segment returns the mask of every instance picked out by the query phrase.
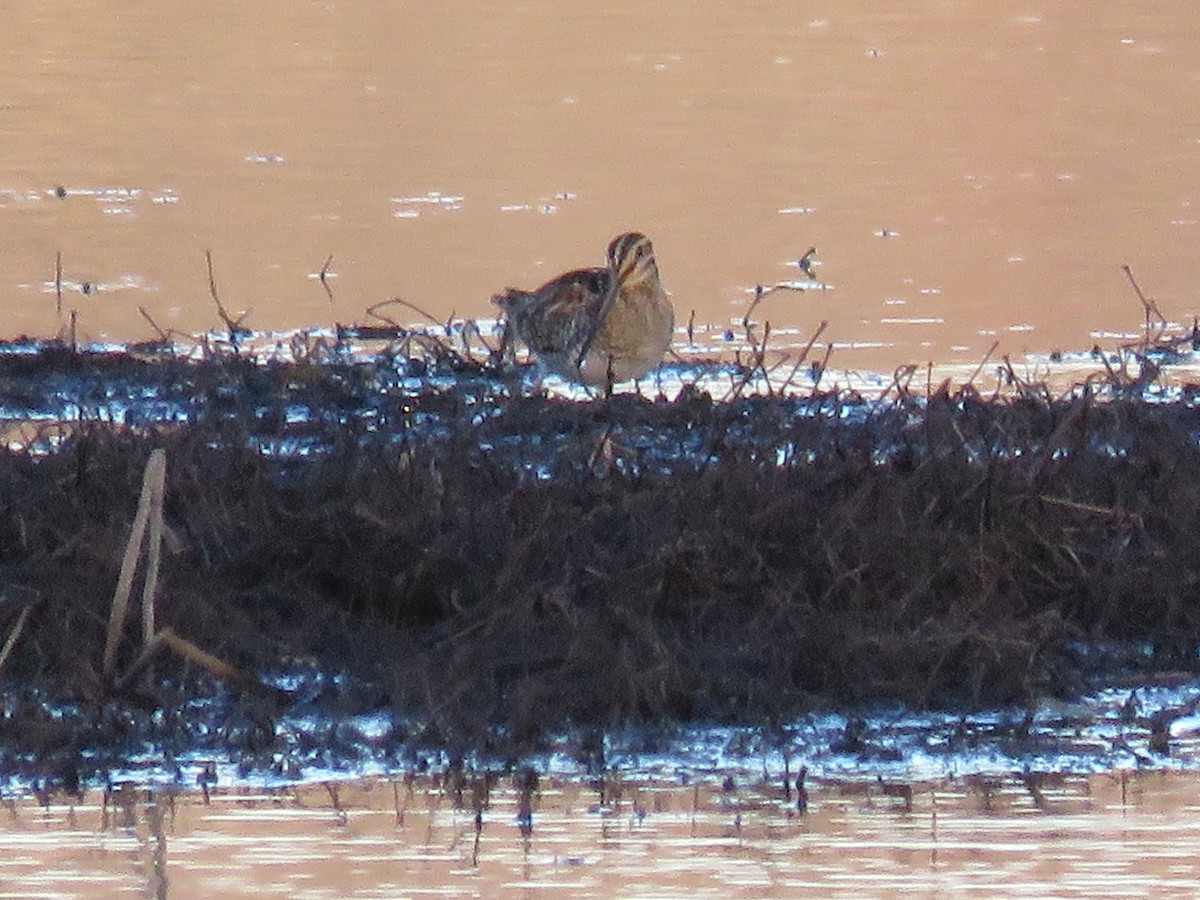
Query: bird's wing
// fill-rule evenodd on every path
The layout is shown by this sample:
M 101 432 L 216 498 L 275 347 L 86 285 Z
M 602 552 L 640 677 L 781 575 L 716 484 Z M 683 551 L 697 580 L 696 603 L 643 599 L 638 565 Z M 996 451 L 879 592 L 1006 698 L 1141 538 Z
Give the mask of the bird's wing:
M 538 289 L 535 307 L 530 309 L 525 322 L 523 339 L 534 352 L 563 352 L 576 347 L 588 339 L 610 291 L 611 278 L 607 269 L 585 269 L 566 273 Z
M 605 276 L 605 288 L 595 311 L 594 315 L 589 316 L 586 328 L 579 343 L 575 365 L 581 368 L 588 353 L 615 300 L 619 290 L 619 284 L 609 271 L 603 269 Z

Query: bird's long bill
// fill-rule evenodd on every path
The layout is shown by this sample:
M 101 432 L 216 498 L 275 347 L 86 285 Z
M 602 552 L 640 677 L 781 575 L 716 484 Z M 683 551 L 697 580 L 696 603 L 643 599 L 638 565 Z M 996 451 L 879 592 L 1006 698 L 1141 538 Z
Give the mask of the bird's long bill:
M 576 367 L 582 369 L 585 360 L 598 333 L 609 313 L 620 291 L 621 281 L 613 277 L 593 323 L 585 339 L 582 343 L 576 361 Z

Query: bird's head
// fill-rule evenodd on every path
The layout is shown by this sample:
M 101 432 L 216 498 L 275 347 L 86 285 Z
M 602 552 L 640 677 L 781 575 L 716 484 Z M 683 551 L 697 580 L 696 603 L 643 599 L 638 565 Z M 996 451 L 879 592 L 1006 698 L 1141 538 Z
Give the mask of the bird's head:
M 659 275 L 651 241 L 643 234 L 633 232 L 620 235 L 612 240 L 608 248 L 608 262 L 619 283 L 627 286 L 658 279 Z

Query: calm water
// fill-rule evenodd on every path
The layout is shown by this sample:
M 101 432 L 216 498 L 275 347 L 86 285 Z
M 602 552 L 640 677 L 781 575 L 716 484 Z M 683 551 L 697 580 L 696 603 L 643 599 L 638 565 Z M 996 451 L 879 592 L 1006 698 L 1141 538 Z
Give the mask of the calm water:
M 1197 310 L 1200 128 L 1200 16 L 1187 4 L 927 0 L 891 6 L 862 1 L 646 4 L 630 0 L 453 4 L 297 2 L 174 4 L 86 0 L 16 5 L 5 14 L 5 51 L 0 57 L 0 287 L 4 335 L 56 333 L 55 253 L 62 252 L 65 307 L 78 309 L 84 335 L 130 340 L 154 335 L 139 306 L 162 327 L 190 333 L 219 325 L 208 291 L 203 252 L 213 250 L 220 296 L 258 329 L 363 321 L 370 305 L 399 295 L 434 314 L 489 315 L 489 295 L 509 284 L 530 286 L 567 267 L 599 263 L 611 235 L 635 227 L 654 237 L 680 316 L 722 327 L 745 308 L 746 288 L 796 276 L 791 261 L 816 244 L 830 291 L 776 294 L 760 311 L 796 343 L 825 318 L 842 367 L 978 360 L 997 338 L 1004 353 L 1086 348 L 1139 326 L 1142 310 L 1119 268 L 1128 262 L 1169 317 L 1184 322 Z M 332 253 L 332 302 L 313 276 Z
M 533 799 L 533 833 L 523 838 L 517 823 L 519 796 L 507 781 L 494 790 L 477 839 L 474 812 L 455 808 L 449 795 L 421 780 L 411 787 L 382 780 L 265 792 L 248 790 L 219 792 L 207 806 L 194 794 L 174 798 L 134 790 L 105 808 L 97 791 L 73 807 L 57 802 L 45 810 L 31 800 L 8 804 L 0 818 L 0 897 L 226 896 L 307 898 L 430 896 L 849 897 L 903 895 L 1109 897 L 1192 896 L 1200 877 L 1200 818 L 1195 775 L 1126 774 L 1052 777 L 1028 784 L 1012 777 L 887 787 L 877 784 L 810 784 L 808 811 L 800 815 L 781 791 L 761 784 L 724 791 L 719 784 L 623 786 L 619 797 L 600 807 L 596 791 L 575 783 L 546 782 Z

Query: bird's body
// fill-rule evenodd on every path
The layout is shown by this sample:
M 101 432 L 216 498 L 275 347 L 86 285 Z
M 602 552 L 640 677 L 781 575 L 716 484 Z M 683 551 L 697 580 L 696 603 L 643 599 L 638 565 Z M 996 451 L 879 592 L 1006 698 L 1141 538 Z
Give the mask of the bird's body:
M 659 364 L 670 346 L 674 327 L 673 305 L 661 284 L 651 242 L 643 234 L 629 233 L 618 236 L 608 246 L 608 267 L 575 270 L 560 275 L 531 292 L 511 288 L 492 299 L 506 315 L 508 334 L 524 343 L 544 370 L 584 384 L 601 385 L 640 377 Z

